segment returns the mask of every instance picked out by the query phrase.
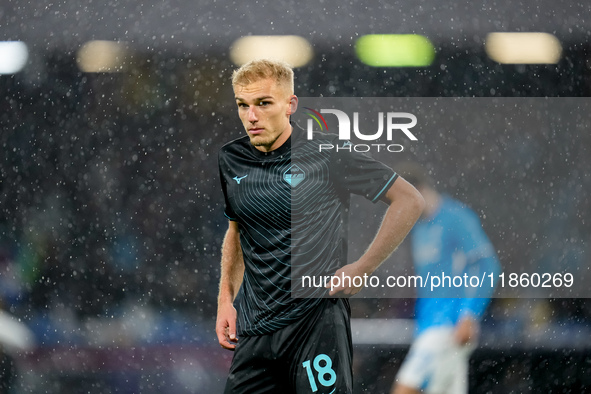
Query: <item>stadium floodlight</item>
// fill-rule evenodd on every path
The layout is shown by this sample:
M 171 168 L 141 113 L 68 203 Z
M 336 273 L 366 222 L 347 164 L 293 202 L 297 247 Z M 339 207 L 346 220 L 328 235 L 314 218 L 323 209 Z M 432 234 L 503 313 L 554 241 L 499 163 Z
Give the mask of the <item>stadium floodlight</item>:
M 99 40 L 94 40 L 86 43 L 80 48 L 77 54 L 77 62 L 80 69 L 85 72 L 120 72 L 126 70 L 128 63 L 128 54 L 127 45 L 122 42 Z
M 27 62 L 29 54 L 27 46 L 24 42 L 18 41 L 0 41 L 0 74 L 15 74 L 23 69 Z
M 313 50 L 311 45 L 307 40 L 302 37 L 290 35 L 276 36 L 249 36 L 241 37 L 233 43 L 230 49 L 230 57 L 233 63 L 237 65 L 242 65 L 252 60 L 261 59 L 282 60 L 293 67 L 300 67 L 309 63 L 313 57 Z
M 371 34 L 360 37 L 355 44 L 355 49 L 357 56 L 361 62 L 370 66 L 377 67 L 425 67 L 431 65 L 435 57 L 435 48 L 429 39 L 423 36 L 414 34 Z
M 548 33 L 532 32 L 514 32 L 510 33 L 496 32 L 487 35 L 485 42 L 485 51 L 492 60 L 502 64 L 556 64 L 561 59 L 562 47 L 558 39 L 553 35 Z

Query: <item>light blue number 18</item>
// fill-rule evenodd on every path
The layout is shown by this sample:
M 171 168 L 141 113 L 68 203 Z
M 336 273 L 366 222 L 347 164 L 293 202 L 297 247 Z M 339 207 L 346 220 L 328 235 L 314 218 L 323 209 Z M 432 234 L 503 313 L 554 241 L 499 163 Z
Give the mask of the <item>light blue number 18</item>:
M 336 381 L 336 374 L 332 367 L 332 360 L 328 355 L 324 354 L 320 354 L 314 358 L 313 365 L 314 368 L 318 374 L 318 382 L 323 386 L 328 387 L 333 385 Z M 311 362 L 308 360 L 302 364 L 306 370 L 312 391 L 312 392 L 316 392 L 318 389 L 315 379 L 310 366 Z M 324 362 L 324 366 L 319 365 L 322 360 Z M 325 379 L 326 375 L 328 375 L 330 379 Z

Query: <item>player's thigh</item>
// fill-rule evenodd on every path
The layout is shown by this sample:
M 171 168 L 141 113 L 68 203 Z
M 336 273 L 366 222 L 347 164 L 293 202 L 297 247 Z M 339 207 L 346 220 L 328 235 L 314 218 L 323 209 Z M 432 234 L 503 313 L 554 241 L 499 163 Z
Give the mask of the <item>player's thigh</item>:
M 422 390 L 428 393 L 463 393 L 466 386 L 469 357 L 473 348 L 469 346 L 461 346 L 456 343 L 453 334 L 453 327 L 437 327 L 426 331 L 415 340 L 397 376 L 397 381 L 404 386 Z
M 349 310 L 345 300 L 338 300 L 332 299 L 327 301 L 314 317 L 305 322 L 305 335 L 300 336 L 303 340 L 297 346 L 291 367 L 291 374 L 297 393 L 352 393 L 352 347 Z
M 280 361 L 276 358 L 271 349 L 271 336 L 256 336 L 252 337 L 241 337 L 236 348 L 226 383 L 224 394 L 281 393 L 288 392 L 286 379 L 278 376 L 281 371 L 289 367 L 287 366 L 280 368 Z
M 451 394 L 468 394 L 469 362 L 470 356 L 474 350 L 474 346 L 470 344 L 466 345 L 462 345 L 454 344 L 453 349 L 444 362 L 446 368 L 443 374 L 449 376 L 450 382 L 444 382 L 443 384 L 449 387 L 447 392 Z
M 402 364 L 397 376 L 396 381 L 401 385 L 419 390 L 426 390 L 429 386 L 433 384 L 434 379 L 441 377 L 442 370 L 439 367 L 443 361 L 453 339 L 450 335 L 451 330 L 438 328 L 436 329 L 429 329 L 418 336 L 412 344 L 406 357 Z

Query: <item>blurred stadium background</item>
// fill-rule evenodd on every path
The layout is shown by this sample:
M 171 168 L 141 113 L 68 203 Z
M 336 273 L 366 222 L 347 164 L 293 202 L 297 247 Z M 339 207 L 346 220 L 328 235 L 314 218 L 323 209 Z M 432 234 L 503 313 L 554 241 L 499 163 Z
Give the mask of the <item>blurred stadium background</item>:
M 217 150 L 224 142 L 243 134 L 235 112 L 229 79 L 234 66 L 250 55 L 295 55 L 297 95 L 312 97 L 586 97 L 591 94 L 591 5 L 582 1 L 497 1 L 492 3 L 420 1 L 339 2 L 328 0 L 311 5 L 298 2 L 163 1 L 63 1 L 38 3 L 10 0 L 0 4 L 0 303 L 1 393 L 214 393 L 222 390 L 232 353 L 220 350 L 214 332 L 220 243 L 226 227 L 217 175 Z M 591 144 L 587 119 L 580 128 L 561 129 L 559 120 L 545 130 L 523 129 L 529 148 L 511 152 L 524 174 L 507 178 L 507 164 L 486 156 L 502 137 L 489 132 L 484 142 L 477 130 L 454 130 L 444 148 L 417 154 L 441 181 L 441 189 L 466 201 L 479 212 L 504 264 L 526 259 L 589 270 Z M 506 298 L 493 300 L 484 322 L 481 345 L 471 360 L 470 387 L 473 393 L 591 392 L 591 304 L 587 298 L 565 299 Z M 352 299 L 355 337 L 356 392 L 386 393 L 410 340 L 413 299 Z M 409 262 L 404 245 L 393 258 L 395 263 Z M 514 206 L 514 194 L 529 206 Z M 526 223 L 514 214 L 523 210 Z

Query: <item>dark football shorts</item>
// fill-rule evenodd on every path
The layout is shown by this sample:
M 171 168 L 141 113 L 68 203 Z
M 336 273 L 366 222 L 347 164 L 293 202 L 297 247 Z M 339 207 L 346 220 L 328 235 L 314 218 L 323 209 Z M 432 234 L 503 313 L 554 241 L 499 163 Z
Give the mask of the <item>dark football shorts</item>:
M 340 298 L 327 298 L 317 307 L 298 321 L 273 333 L 259 336 L 240 337 L 234 355 L 224 393 L 229 394 L 243 394 L 264 393 L 283 394 L 324 393 L 352 394 L 352 345 L 350 323 L 350 310 L 348 300 Z

